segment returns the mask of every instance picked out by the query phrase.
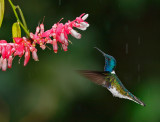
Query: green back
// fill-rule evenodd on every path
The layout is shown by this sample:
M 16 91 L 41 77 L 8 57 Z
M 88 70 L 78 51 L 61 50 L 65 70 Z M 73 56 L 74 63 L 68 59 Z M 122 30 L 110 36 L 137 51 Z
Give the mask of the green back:
M 104 73 L 105 77 L 106 83 L 110 85 L 108 85 L 110 89 L 111 86 L 112 88 L 115 87 L 119 93 L 121 93 L 123 95 L 130 97 L 134 97 L 133 94 L 132 94 L 127 90 L 119 79 L 117 75 L 115 74 L 108 73 Z

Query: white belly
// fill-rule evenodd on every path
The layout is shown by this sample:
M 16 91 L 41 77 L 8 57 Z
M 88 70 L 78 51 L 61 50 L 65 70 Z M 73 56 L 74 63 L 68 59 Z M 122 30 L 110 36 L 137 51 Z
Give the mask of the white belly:
M 112 88 L 111 86 L 110 88 L 107 89 L 112 93 L 114 97 L 117 97 L 127 99 L 135 102 L 144 106 L 144 105 L 134 100 L 127 96 L 125 96 L 119 93 L 115 87 Z
M 111 87 L 107 89 L 113 94 L 113 96 L 126 99 L 133 100 L 127 96 L 125 96 L 118 92 L 116 88 L 115 87 Z

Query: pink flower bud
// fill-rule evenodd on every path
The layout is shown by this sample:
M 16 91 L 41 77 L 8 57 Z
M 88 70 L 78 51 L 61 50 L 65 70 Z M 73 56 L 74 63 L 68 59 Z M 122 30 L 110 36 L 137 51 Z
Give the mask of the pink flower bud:
M 58 50 L 58 47 L 56 39 L 53 39 L 53 49 L 56 54 Z
M 56 35 L 56 40 L 60 42 L 61 43 L 65 43 L 63 42 L 62 41 L 60 37 L 60 35 Z
M 7 69 L 7 59 L 5 59 L 7 58 L 3 59 L 2 66 L 2 71 L 6 71 Z
M 9 56 L 8 61 L 8 68 L 11 68 L 12 66 L 12 60 L 13 60 L 12 56 Z
M 60 39 L 63 44 L 65 40 L 65 38 L 64 33 L 61 33 L 60 35 Z
M 64 33 L 65 39 L 69 40 L 68 39 L 68 36 L 66 30 Z M 68 32 L 68 34 L 69 34 L 69 33 Z
M 36 31 L 35 35 L 37 35 L 39 33 L 40 29 L 39 25 L 36 29 Z
M 50 38 L 47 42 L 47 43 L 52 44 L 53 42 Z
M 24 45 L 19 45 L 16 49 L 15 54 L 14 52 L 14 56 L 15 56 L 19 55 L 17 56 L 22 57 L 24 53 Z
M 0 62 L 0 70 L 2 68 L 3 60 L 2 56 L 1 55 Z
M 83 31 L 87 29 L 86 27 L 80 26 L 82 27 L 77 27 L 78 29 L 83 30 Z
M 32 53 L 35 49 L 35 47 L 31 46 L 30 49 L 30 50 Z
M 51 35 L 55 40 L 56 36 L 56 33 L 52 33 Z
M 2 52 L 2 46 L 0 46 L 0 55 Z
M 32 57 L 35 61 L 39 61 L 38 58 L 37 51 L 35 49 L 32 53 Z
M 85 27 L 89 27 L 89 24 L 86 22 L 81 22 L 80 24 Z
M 30 33 L 30 37 L 33 39 L 34 38 L 34 34 L 32 33 Z
M 25 53 L 25 54 L 24 58 L 25 56 L 24 62 L 24 66 L 26 66 L 30 58 L 30 51 L 28 49 Z
M 78 27 L 77 28 L 81 30 L 86 30 L 87 28 L 88 26 L 89 28 L 89 24 L 86 22 L 80 22 L 80 26 Z
M 43 43 L 42 45 L 39 46 L 44 50 L 46 47 Z
M 42 33 L 41 36 L 42 37 L 46 37 L 51 36 L 49 35 L 53 33 L 53 30 L 51 29 L 49 30 L 48 30 Z
M 5 40 L 0 40 L 0 43 L 7 43 L 7 41 Z
M 72 36 L 78 39 L 82 38 L 81 37 L 81 34 L 76 31 L 73 29 L 70 31 Z
M 14 53 L 16 50 L 14 46 L 11 50 L 11 53 Z
M 89 14 L 85 14 L 82 18 L 82 20 L 86 20 L 88 18 Z
M 61 33 L 64 26 L 61 22 L 59 25 L 58 23 L 57 30 L 56 29 L 57 33 L 61 34 L 59 33 Z
M 2 56 L 4 60 L 6 57 L 6 47 L 4 45 L 2 48 Z
M 67 45 L 63 44 L 62 43 L 62 47 L 64 51 L 67 51 L 68 49 Z
M 68 45 L 68 41 L 69 40 L 65 39 L 64 43 L 67 47 Z
M 11 54 L 11 45 L 8 44 L 6 47 L 6 58 L 8 59 Z
M 44 24 L 40 24 L 40 29 L 41 31 L 40 32 L 41 34 L 44 33 Z
M 8 42 L 5 40 L 0 40 L 0 43 L 4 44 Z M 2 49 L 4 51 L 3 48 L 3 46 L 0 46 L 0 54 L 2 54 Z M 4 58 L 5 58 L 5 57 L 4 56 Z M 4 52 L 3 52 L 3 53 L 4 53 Z
M 77 17 L 76 20 L 76 22 L 81 23 L 79 22 L 83 22 L 83 19 L 81 17 Z
M 64 35 L 67 36 L 65 35 L 69 34 L 68 23 L 66 23 L 64 27 Z

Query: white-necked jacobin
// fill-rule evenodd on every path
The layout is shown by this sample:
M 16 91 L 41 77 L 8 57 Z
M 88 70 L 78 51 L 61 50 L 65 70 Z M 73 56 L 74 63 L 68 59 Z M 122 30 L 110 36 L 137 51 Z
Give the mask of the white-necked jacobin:
M 131 100 L 143 106 L 145 106 L 145 104 L 130 92 L 127 90 L 119 79 L 115 72 L 116 61 L 115 58 L 107 54 L 106 54 L 102 51 L 96 47 L 94 47 L 102 53 L 105 58 L 105 63 L 104 70 L 103 72 L 95 71 L 83 70 L 79 71 L 79 73 L 86 77 L 95 83 L 99 85 L 103 85 L 102 86 L 107 88 L 113 95 L 113 96 L 117 97 Z

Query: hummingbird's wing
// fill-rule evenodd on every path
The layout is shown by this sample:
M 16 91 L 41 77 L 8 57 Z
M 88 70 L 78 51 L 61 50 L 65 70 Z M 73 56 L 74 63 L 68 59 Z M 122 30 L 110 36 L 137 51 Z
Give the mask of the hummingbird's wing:
M 124 87 L 122 83 L 115 74 L 113 74 L 109 72 L 102 72 L 96 71 L 82 70 L 78 70 L 79 73 L 87 78 L 93 82 L 99 85 L 101 85 L 105 87 L 116 97 L 127 99 L 131 100 L 137 103 L 143 105 L 141 106 L 145 106 L 146 105 L 135 96 L 131 93 Z
M 99 85 L 104 85 L 105 84 L 105 80 L 106 72 L 104 75 L 104 72 L 95 71 L 83 70 L 79 70 L 78 72 L 82 75 L 84 76 L 93 82 Z

